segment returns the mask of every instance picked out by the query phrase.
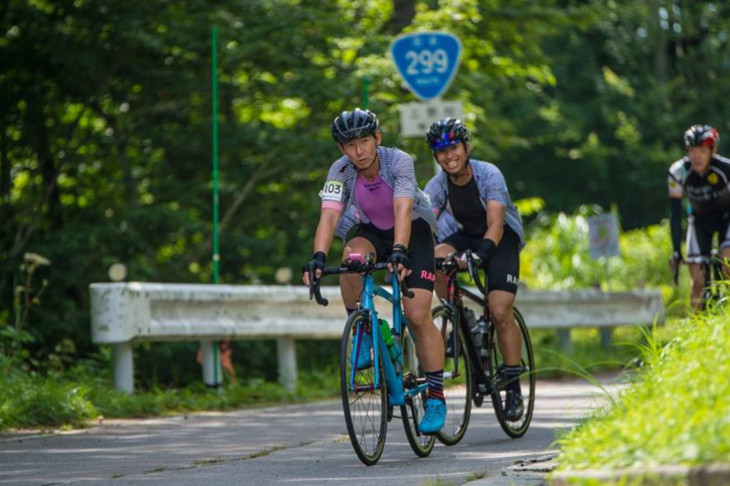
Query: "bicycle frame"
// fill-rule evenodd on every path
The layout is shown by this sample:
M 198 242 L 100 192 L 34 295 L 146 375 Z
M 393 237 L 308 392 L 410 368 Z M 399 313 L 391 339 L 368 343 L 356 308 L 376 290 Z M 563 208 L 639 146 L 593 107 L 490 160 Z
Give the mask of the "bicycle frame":
M 469 329 L 464 318 L 464 311 L 463 296 L 479 305 L 484 311 L 484 317 L 487 322 L 491 322 L 487 302 L 484 298 L 460 286 L 457 281 L 457 272 L 449 273 L 448 288 L 448 296 L 443 303 L 449 307 L 454 316 L 454 320 L 457 324 L 468 343 L 466 351 L 469 360 L 473 370 L 479 370 L 483 369 L 478 350 L 472 338 L 471 329 Z M 472 378 L 477 386 L 473 388 L 473 393 L 488 394 L 491 392 L 491 385 L 484 373 L 476 372 L 472 372 Z M 457 338 L 457 328 L 456 325 L 452 331 L 453 353 L 454 361 L 457 367 L 456 371 L 458 374 L 458 363 L 459 341 Z M 487 346 L 488 351 L 491 346 Z
M 698 256 L 688 257 L 682 262 L 689 266 L 694 265 L 698 266 L 704 278 L 704 289 L 702 293 L 702 302 L 703 307 L 711 298 L 717 298 L 722 294 L 722 290 L 718 288 L 718 284 L 726 280 L 724 275 L 723 268 L 726 264 L 725 260 L 720 255 L 718 249 L 712 249 L 711 256 Z
M 369 319 L 373 336 L 373 361 L 375 368 L 375 389 L 380 385 L 380 368 L 381 364 L 380 353 L 384 353 L 385 359 L 383 359 L 385 375 L 389 393 L 389 404 L 396 406 L 405 405 L 406 398 L 425 391 L 427 387 L 426 382 L 408 390 L 403 390 L 402 363 L 403 356 L 400 337 L 402 337 L 404 324 L 407 325 L 402 312 L 400 286 L 397 278 L 393 277 L 393 289 L 392 293 L 375 283 L 371 274 L 366 272 L 363 276 L 363 284 L 362 301 L 358 303 L 358 310 L 365 310 L 369 315 Z M 386 350 L 385 343 L 380 328 L 378 314 L 374 303 L 376 295 L 392 303 L 394 337 L 397 341 L 393 344 L 398 348 L 398 358 L 394 364 Z M 351 390 L 358 390 L 355 381 L 356 370 L 353 366 L 350 379 Z M 358 349 L 355 350 L 356 356 L 359 351 L 360 342 L 358 342 Z

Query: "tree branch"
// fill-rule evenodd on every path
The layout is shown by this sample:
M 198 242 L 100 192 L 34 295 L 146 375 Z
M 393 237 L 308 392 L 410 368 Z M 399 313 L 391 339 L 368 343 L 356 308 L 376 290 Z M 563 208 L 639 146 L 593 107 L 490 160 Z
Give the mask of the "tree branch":
M 237 192 L 232 204 L 227 210 L 220 222 L 219 227 L 219 234 L 225 231 L 238 210 L 248 198 L 258 182 L 263 179 L 282 171 L 282 168 L 273 168 L 268 170 L 260 170 L 251 176 L 241 191 Z M 212 247 L 212 234 L 201 244 L 192 261 L 200 261 L 206 253 L 211 251 Z

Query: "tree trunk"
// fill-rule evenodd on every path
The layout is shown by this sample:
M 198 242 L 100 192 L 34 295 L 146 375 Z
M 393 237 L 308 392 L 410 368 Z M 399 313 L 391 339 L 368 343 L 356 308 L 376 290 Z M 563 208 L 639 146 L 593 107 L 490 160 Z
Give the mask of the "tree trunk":
M 48 209 L 47 214 L 51 231 L 55 231 L 63 227 L 63 217 L 60 199 L 60 190 L 57 182 L 59 171 L 51 152 L 49 137 L 46 125 L 45 98 L 39 91 L 40 87 L 34 93 L 34 97 L 28 100 L 28 111 L 27 118 L 29 130 L 34 141 L 34 145 L 39 170 L 42 177 L 42 186 L 41 194 L 48 194 Z
M 667 37 L 667 31 L 661 25 L 661 18 L 659 12 L 660 7 L 665 6 L 664 2 L 659 3 L 659 0 L 653 0 L 650 4 L 651 9 L 650 13 L 653 20 L 650 24 L 653 31 L 653 35 L 655 43 L 654 62 L 654 70 L 657 80 L 663 84 L 667 82 L 669 78 L 669 64 L 668 51 L 670 47 Z
M 398 34 L 407 26 L 411 23 L 415 15 L 416 0 L 393 0 L 393 14 L 387 25 L 387 30 L 393 34 Z
M 9 203 L 10 183 L 10 162 L 7 154 L 7 150 L 5 132 L 5 126 L 0 127 L 0 206 L 3 206 Z

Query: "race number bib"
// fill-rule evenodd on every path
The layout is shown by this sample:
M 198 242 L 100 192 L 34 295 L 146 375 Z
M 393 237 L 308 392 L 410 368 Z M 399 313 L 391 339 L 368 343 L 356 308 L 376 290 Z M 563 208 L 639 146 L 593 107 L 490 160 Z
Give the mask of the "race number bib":
M 324 186 L 320 194 L 322 201 L 342 202 L 344 193 L 343 187 L 343 183 L 339 181 L 327 181 Z

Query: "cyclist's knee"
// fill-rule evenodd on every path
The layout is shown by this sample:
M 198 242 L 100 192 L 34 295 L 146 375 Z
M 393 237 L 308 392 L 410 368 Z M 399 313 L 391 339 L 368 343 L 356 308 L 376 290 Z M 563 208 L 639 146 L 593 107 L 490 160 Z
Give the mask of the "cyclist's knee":
M 355 237 L 347 242 L 343 250 L 343 254 L 342 259 L 345 260 L 353 253 L 366 254 L 375 252 L 373 245 L 367 239 L 360 237 Z
M 427 325 L 431 325 L 431 314 L 429 305 L 409 305 L 404 309 L 404 313 L 409 323 L 418 327 Z
M 435 246 L 434 253 L 435 258 L 446 258 L 449 254 L 456 250 L 452 246 L 444 243 L 442 243 Z
M 498 329 L 505 326 L 509 325 L 511 322 L 511 318 L 513 310 L 511 305 L 499 303 L 499 304 L 490 305 L 490 314 L 494 323 Z
M 705 286 L 705 280 L 702 276 L 697 278 L 693 278 L 692 281 L 692 291 L 694 295 L 698 295 L 701 293 Z
M 422 289 L 411 289 L 415 295 L 413 299 L 403 299 L 403 312 L 410 324 L 418 326 L 432 325 L 431 314 L 431 297 L 433 294 Z

